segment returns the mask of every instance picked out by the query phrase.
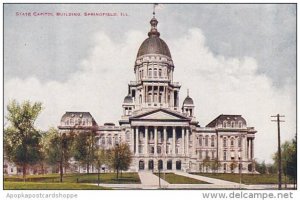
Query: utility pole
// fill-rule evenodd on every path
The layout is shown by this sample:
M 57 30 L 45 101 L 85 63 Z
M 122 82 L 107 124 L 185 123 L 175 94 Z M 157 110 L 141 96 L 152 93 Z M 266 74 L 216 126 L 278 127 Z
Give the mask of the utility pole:
M 286 117 L 284 115 L 280 115 L 278 114 L 274 116 L 270 116 L 273 118 L 276 118 L 276 120 L 270 120 L 273 122 L 277 122 L 278 134 L 278 189 L 280 190 L 283 188 L 281 187 L 282 181 L 282 167 L 281 156 L 281 152 L 280 135 L 280 122 L 284 122 L 284 121 L 279 119 L 282 117 Z

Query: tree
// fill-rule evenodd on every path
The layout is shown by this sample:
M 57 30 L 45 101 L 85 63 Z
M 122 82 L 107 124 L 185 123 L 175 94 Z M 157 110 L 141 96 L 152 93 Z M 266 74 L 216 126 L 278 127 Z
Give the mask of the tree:
M 74 158 L 75 160 L 80 162 L 82 165 L 86 165 L 88 175 L 89 173 L 89 169 L 91 164 L 94 162 L 95 158 L 95 154 L 96 142 L 95 133 L 92 131 L 89 131 L 85 132 L 79 132 L 75 137 L 73 149 Z
M 221 166 L 221 164 L 219 160 L 215 159 L 214 158 L 211 162 L 210 166 L 214 174 L 217 170 L 218 173 L 218 171 Z
M 294 185 L 295 189 L 296 188 L 297 174 L 297 139 L 295 135 L 295 137 L 292 141 L 291 146 L 289 149 L 288 155 L 289 155 L 287 159 L 286 160 L 287 169 L 286 167 L 286 173 L 289 178 L 293 179 Z
M 267 167 L 265 163 L 265 161 L 264 161 L 261 163 L 260 163 L 256 161 L 255 162 L 256 170 L 261 174 L 266 174 L 267 172 Z
M 119 170 L 124 171 L 128 170 L 132 161 L 132 154 L 130 150 L 129 145 L 126 143 L 120 143 L 122 144 L 118 144 L 108 152 L 112 154 L 110 161 L 110 167 L 117 171 L 117 180 L 119 177 Z
M 22 166 L 23 179 L 25 182 L 27 169 L 28 165 L 33 165 L 42 159 L 40 140 L 41 142 L 41 135 L 39 131 L 33 126 L 35 122 L 42 109 L 42 105 L 40 102 L 32 103 L 29 101 L 25 101 L 20 105 L 15 99 L 8 104 L 7 109 L 8 113 L 6 117 L 10 125 L 4 130 L 4 148 L 5 154 L 7 158 L 18 166 Z
M 296 139 L 291 140 L 293 141 L 288 141 L 284 142 L 281 146 L 282 167 L 283 173 L 285 177 L 285 183 L 287 182 L 286 177 L 290 177 L 289 178 L 294 180 L 294 184 L 296 184 L 297 174 L 297 158 L 296 147 L 297 149 Z M 278 168 L 277 164 L 278 156 L 278 152 L 274 154 L 273 158 L 275 167 Z
M 206 156 L 208 157 L 205 157 L 204 161 L 203 159 L 203 169 L 204 167 L 207 173 L 208 171 L 208 170 L 211 166 L 210 157 Z
M 236 161 L 232 161 L 230 164 L 231 173 L 233 173 L 235 168 L 238 166 L 237 162 Z
M 108 160 L 108 157 L 107 150 L 103 149 L 99 149 L 95 151 L 95 163 L 98 173 L 98 185 L 100 182 L 100 177 L 101 167 L 103 164 L 107 164 Z
M 65 133 L 60 132 L 55 128 L 50 128 L 46 135 L 45 136 L 45 140 L 44 149 L 46 157 L 46 162 L 50 165 L 54 166 L 59 165 L 60 178 L 60 182 L 62 182 L 63 174 L 63 168 L 65 168 L 69 165 L 69 161 L 71 156 L 71 148 L 74 138 L 74 134 L 71 132 L 68 133 L 64 132 Z

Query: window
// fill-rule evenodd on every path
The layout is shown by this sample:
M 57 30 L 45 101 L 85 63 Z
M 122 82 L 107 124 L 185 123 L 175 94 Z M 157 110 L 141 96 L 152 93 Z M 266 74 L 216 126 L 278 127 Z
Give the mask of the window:
M 101 144 L 104 145 L 105 145 L 105 137 L 102 137 L 101 140 Z
M 208 146 L 208 136 L 205 136 L 205 146 Z
M 234 128 L 235 126 L 235 122 L 233 120 L 231 123 L 231 127 Z
M 203 151 L 199 150 L 199 159 L 202 159 L 202 152 Z
M 241 147 L 242 145 L 242 137 L 239 137 L 238 140 L 238 147 Z
M 162 69 L 159 69 L 159 77 L 162 77 Z
M 211 147 L 214 147 L 215 145 L 215 136 L 212 136 L 211 139 Z
M 227 128 L 227 121 L 224 121 L 223 124 L 223 128 Z
M 130 133 L 128 131 L 126 134 L 126 141 L 130 141 Z
M 157 153 L 160 154 L 161 154 L 161 147 L 159 145 L 157 148 Z
M 231 146 L 234 146 L 234 138 L 231 138 L 230 143 Z
M 215 157 L 215 151 L 213 151 L 211 152 L 212 156 L 211 156 L 213 160 Z
M 108 145 L 112 145 L 112 139 L 109 135 L 107 139 L 108 139 Z
M 70 119 L 70 125 L 74 125 L 74 120 L 72 119 Z
M 208 159 L 209 157 L 209 153 L 207 149 L 205 152 L 205 158 Z
M 227 138 L 224 137 L 223 140 L 223 147 L 227 147 Z
M 242 122 L 240 120 L 238 123 L 239 128 L 242 128 Z
M 156 79 L 157 75 L 157 69 L 155 67 L 154 72 L 154 76 Z
M 151 154 L 154 154 L 154 147 L 151 147 Z
M 223 160 L 226 161 L 227 159 L 226 151 L 224 151 L 223 154 Z
M 152 69 L 150 68 L 148 72 L 148 75 L 151 79 L 152 77 Z
M 199 146 L 202 146 L 202 136 L 200 136 L 199 139 Z

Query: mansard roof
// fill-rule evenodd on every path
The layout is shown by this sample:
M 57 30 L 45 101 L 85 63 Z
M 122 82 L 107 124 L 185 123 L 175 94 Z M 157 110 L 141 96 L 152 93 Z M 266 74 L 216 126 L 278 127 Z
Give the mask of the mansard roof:
M 220 124 L 223 124 L 224 121 L 227 121 L 229 123 L 232 121 L 239 122 L 237 121 L 241 121 L 245 127 L 246 125 L 246 120 L 240 115 L 232 115 L 226 114 L 222 114 L 220 115 L 209 123 L 209 124 L 206 125 L 206 127 L 216 127 Z

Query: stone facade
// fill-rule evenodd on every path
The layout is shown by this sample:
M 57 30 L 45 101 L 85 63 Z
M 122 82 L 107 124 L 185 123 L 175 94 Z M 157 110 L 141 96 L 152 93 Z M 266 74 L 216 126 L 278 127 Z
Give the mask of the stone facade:
M 98 140 L 97 145 L 101 148 L 106 149 L 112 147 L 117 143 L 124 142 L 128 143 L 134 156 L 130 171 L 147 170 L 157 171 L 159 167 L 164 171 L 181 170 L 191 172 L 210 172 L 215 171 L 220 172 L 233 173 L 249 173 L 255 170 L 253 164 L 255 129 L 247 126 L 246 120 L 240 115 L 221 115 L 204 127 L 200 126 L 194 115 L 194 101 L 188 94 L 180 108 L 179 95 L 181 85 L 177 82 L 173 82 L 173 73 L 175 68 L 170 51 L 166 43 L 160 38 L 160 34 L 157 29 L 158 22 L 154 16 L 150 21 L 151 29 L 148 34 L 148 38 L 144 41 L 139 49 L 134 67 L 135 80 L 130 82 L 128 86 L 128 94 L 125 98 L 122 106 L 123 110 L 123 114 L 119 122 L 119 127 L 111 123 L 107 123 L 99 127 L 90 113 L 72 112 L 68 112 L 63 116 L 59 129 L 65 131 L 75 127 L 80 130 L 91 129 L 96 131 Z M 215 162 L 217 167 L 213 169 L 207 165 Z

